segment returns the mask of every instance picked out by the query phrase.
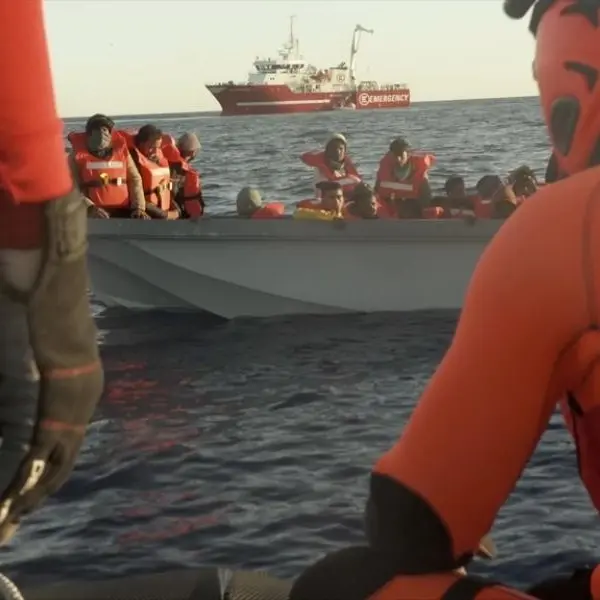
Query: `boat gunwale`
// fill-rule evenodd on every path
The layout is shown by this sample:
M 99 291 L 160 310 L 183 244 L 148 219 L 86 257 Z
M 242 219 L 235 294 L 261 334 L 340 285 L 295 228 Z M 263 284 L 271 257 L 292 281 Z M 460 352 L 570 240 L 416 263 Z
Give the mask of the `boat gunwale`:
M 504 221 L 492 220 L 481 220 L 471 224 L 458 220 L 375 220 L 353 221 L 300 221 L 289 218 L 262 220 L 243 219 L 235 216 L 212 216 L 194 220 L 168 221 L 159 220 L 153 221 L 126 219 L 113 219 L 109 220 L 93 219 L 88 220 L 88 236 L 93 240 L 138 240 L 142 241 L 161 240 L 203 242 L 247 242 L 251 241 L 272 242 L 323 242 L 420 243 L 459 243 L 488 242 L 498 230 Z

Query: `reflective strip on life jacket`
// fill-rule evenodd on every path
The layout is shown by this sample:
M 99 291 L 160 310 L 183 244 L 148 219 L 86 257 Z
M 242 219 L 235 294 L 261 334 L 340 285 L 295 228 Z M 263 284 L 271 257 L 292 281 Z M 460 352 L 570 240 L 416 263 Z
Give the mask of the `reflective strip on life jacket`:
M 121 161 L 88 161 L 85 165 L 87 169 L 92 170 L 113 169 L 122 168 L 126 165 Z
M 393 190 L 412 192 L 414 186 L 410 183 L 406 183 L 390 181 L 380 181 L 380 187 Z
M 72 132 L 67 137 L 73 149 L 73 157 L 77 167 L 81 191 L 98 207 L 109 209 L 125 208 L 129 206 L 129 194 L 127 186 L 127 161 L 129 154 L 124 141 L 121 137 L 116 135 L 112 135 L 112 151 L 107 160 L 101 160 L 89 151 L 87 144 L 87 135 L 83 132 Z
M 170 169 L 167 167 L 158 166 L 155 168 L 151 169 L 154 177 L 170 178 Z

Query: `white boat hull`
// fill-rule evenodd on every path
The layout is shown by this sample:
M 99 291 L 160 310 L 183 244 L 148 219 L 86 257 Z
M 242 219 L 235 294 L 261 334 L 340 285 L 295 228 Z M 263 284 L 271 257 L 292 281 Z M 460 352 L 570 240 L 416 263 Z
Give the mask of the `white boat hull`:
M 201 310 L 229 319 L 240 317 L 267 317 L 300 314 L 335 314 L 350 312 L 388 312 L 460 308 L 469 279 L 484 248 L 502 223 L 489 221 L 468 225 L 459 221 L 357 221 L 340 223 L 281 220 L 244 220 L 231 217 L 217 217 L 193 221 L 90 220 L 89 262 L 94 297 L 106 305 L 134 309 Z

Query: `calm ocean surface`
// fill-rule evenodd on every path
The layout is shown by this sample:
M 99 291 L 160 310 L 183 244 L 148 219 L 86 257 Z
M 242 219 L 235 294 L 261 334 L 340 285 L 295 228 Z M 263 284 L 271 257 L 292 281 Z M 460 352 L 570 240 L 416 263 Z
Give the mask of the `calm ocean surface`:
M 28 584 L 72 578 L 96 578 L 207 564 L 268 569 L 278 575 L 293 576 L 322 553 L 362 539 L 362 516 L 371 464 L 395 440 L 451 338 L 457 315 L 447 313 L 287 319 L 257 322 L 211 323 L 200 317 L 109 313 L 96 305 L 108 385 L 74 476 L 62 491 L 28 521 L 11 547 L 0 550 L 5 572 Z M 363 173 L 372 180 L 379 159 L 394 136 L 406 134 L 415 146 L 435 152 L 439 162 L 432 179 L 440 185 L 449 174 L 464 174 L 472 185 L 485 173 L 503 173 L 526 162 L 543 173 L 549 150 L 536 99 L 422 104 L 408 110 L 244 118 L 154 116 L 123 119 L 118 125 L 135 128 L 150 121 L 176 134 L 192 129 L 200 135 L 204 148 L 200 160 L 210 212 L 230 212 L 239 188 L 254 184 L 270 199 L 294 202 L 311 194 L 311 174 L 297 159 L 302 151 L 322 144 L 332 131 L 347 134 L 351 152 Z M 489 570 L 517 585 L 594 556 L 598 540 L 597 519 L 579 483 L 572 445 L 557 416 L 518 486 L 498 518 L 493 531 L 501 555 Z M 69 129 L 83 122 L 69 121 Z

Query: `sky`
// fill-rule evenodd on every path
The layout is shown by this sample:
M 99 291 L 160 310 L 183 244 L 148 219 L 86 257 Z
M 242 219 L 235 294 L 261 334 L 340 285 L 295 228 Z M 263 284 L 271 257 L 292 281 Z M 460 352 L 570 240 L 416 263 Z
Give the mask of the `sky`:
M 531 70 L 534 47 L 527 20 L 512 21 L 503 14 L 501 0 L 98 0 L 44 0 L 45 14 L 58 107 L 62 117 L 86 116 L 98 112 L 114 115 L 219 110 L 219 106 L 204 86 L 207 82 L 245 81 L 256 56 L 273 56 L 289 36 L 289 17 L 295 15 L 295 29 L 304 58 L 319 68 L 327 68 L 349 58 L 351 36 L 356 23 L 374 30 L 374 35 L 363 35 L 357 59 L 357 78 L 409 84 L 413 101 L 530 96 L 537 93 Z

